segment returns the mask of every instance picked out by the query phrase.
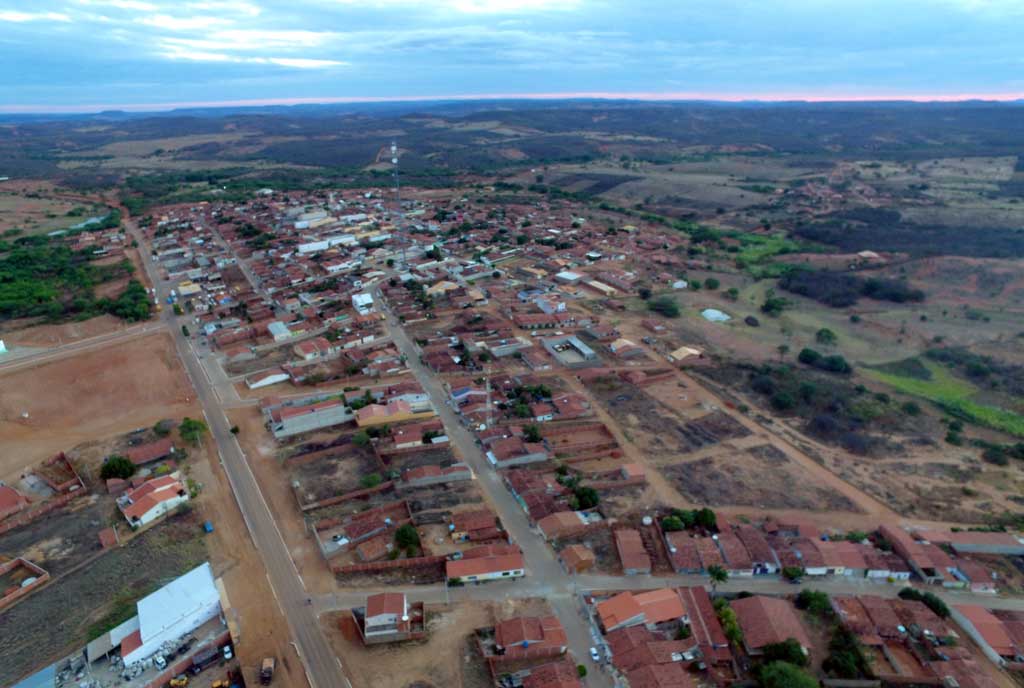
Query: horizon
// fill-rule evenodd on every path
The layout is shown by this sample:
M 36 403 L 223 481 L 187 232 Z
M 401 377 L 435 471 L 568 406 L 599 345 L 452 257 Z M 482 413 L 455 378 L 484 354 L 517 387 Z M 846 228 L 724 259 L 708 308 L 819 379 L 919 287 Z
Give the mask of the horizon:
M 1024 98 L 1019 36 L 1024 35 L 1024 6 L 1016 0 L 769 0 L 722 0 L 711 7 L 696 2 L 579 0 L 384 0 L 362 3 L 351 0 L 79 0 L 0 0 L 0 61 L 8 67 L 0 75 L 0 112 L 7 114 L 80 114 L 113 109 L 147 112 L 180 108 L 460 100 L 591 98 L 776 102 L 1017 100 Z
M 969 103 L 1012 104 L 1024 102 L 1024 92 L 1007 94 L 988 93 L 947 95 L 855 95 L 831 97 L 818 97 L 808 94 L 788 94 L 775 97 L 756 97 L 690 93 L 551 93 L 371 97 L 363 96 L 311 98 L 281 98 L 222 101 L 171 102 L 162 104 L 136 103 L 64 105 L 0 105 L 0 115 L 46 116 L 51 115 L 96 115 L 110 113 L 154 114 L 197 109 L 245 109 L 250 108 L 419 103 L 477 103 L 512 101 L 556 102 L 560 101 L 654 103 L 701 103 L 731 105 L 844 104 L 965 104 Z

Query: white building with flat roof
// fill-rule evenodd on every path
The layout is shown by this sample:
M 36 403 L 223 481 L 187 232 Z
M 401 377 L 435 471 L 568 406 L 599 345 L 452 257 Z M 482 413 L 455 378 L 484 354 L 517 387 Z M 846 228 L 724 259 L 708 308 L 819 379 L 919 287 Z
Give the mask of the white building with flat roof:
M 352 302 L 353 306 L 360 315 L 366 315 L 374 311 L 374 303 L 372 295 L 368 293 L 358 293 L 352 295 Z

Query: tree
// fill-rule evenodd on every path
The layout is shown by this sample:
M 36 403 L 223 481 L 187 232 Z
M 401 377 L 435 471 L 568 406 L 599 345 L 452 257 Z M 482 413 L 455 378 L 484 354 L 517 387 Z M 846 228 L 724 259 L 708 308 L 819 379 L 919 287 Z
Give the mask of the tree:
M 580 663 L 577 667 L 577 673 L 579 678 L 586 678 L 588 671 L 586 666 Z
M 363 476 L 360 481 L 361 486 L 366 489 L 374 488 L 381 484 L 383 480 L 380 474 L 376 473 L 372 473 Z
M 809 662 L 809 658 L 798 641 L 792 638 L 789 638 L 781 642 L 767 645 L 763 648 L 763 658 L 766 664 L 778 661 L 784 662 L 801 667 L 806 667 Z
M 782 569 L 782 576 L 786 579 L 792 581 L 802 578 L 805 572 L 803 568 L 798 566 L 787 566 Z
M 119 455 L 111 455 L 103 464 L 100 471 L 100 478 L 105 481 L 111 479 L 128 479 L 135 473 L 136 467 L 130 460 L 123 456 Z
M 208 428 L 205 422 L 197 419 L 192 419 L 186 416 L 179 426 L 179 434 L 183 440 L 198 446 L 204 434 L 208 433 Z
M 717 589 L 717 585 L 725 583 L 728 579 L 728 573 L 726 569 L 720 565 L 714 564 L 708 567 L 707 571 L 713 594 Z
M 529 405 L 521 402 L 516 404 L 513 409 L 514 414 L 518 417 L 522 418 L 526 418 L 531 417 L 531 413 Z
M 720 281 L 717 279 L 712 277 L 705 280 L 704 285 L 708 290 L 717 290 L 720 286 Z
M 816 333 L 816 343 L 827 346 L 832 346 L 836 344 L 837 340 L 837 335 L 831 330 L 827 328 L 821 328 Z
M 798 666 L 782 661 L 776 661 L 765 665 L 760 670 L 760 683 L 763 688 L 818 688 L 819 684 L 817 680 Z
M 778 317 L 791 303 L 785 298 L 769 295 L 765 300 L 761 307 L 762 312 L 772 317 Z
M 668 296 L 661 296 L 647 302 L 649 310 L 653 311 L 668 318 L 674 318 L 680 316 L 680 310 L 678 305 L 672 297 Z
M 368 433 L 364 430 L 360 430 L 354 434 L 352 440 L 353 444 L 359 447 L 367 447 L 370 443 L 370 437 Z
M 575 490 L 574 494 L 578 501 L 579 509 L 589 509 L 597 506 L 600 500 L 598 492 L 593 487 L 580 487 Z
M 695 525 L 700 527 L 708 531 L 717 531 L 717 518 L 713 510 L 706 507 L 694 512 L 694 519 Z
M 524 427 L 524 439 L 528 442 L 535 443 L 540 442 L 542 438 L 539 427 L 535 424 L 531 424 Z
M 233 425 L 230 429 L 230 433 L 234 435 L 237 435 L 240 431 L 240 429 L 238 425 Z
M 829 596 L 824 592 L 807 589 L 803 589 L 798 595 L 795 602 L 797 607 L 817 616 L 824 618 L 831 616 L 833 612 Z
M 404 524 L 397 529 L 394 536 L 396 544 L 402 549 L 418 548 L 420 544 L 420 537 L 414 526 L 410 524 Z
M 685 527 L 682 519 L 675 515 L 671 515 L 663 519 L 662 524 L 662 530 L 666 532 L 671 532 L 682 531 Z
M 820 353 L 810 348 L 803 348 L 798 355 L 798 361 L 803 364 L 807 365 L 816 366 L 822 357 Z
M 783 343 L 777 346 L 777 352 L 779 353 L 780 363 L 788 353 L 789 353 L 790 349 L 789 345 Z
M 858 679 L 870 675 L 870 665 L 855 634 L 842 626 L 837 626 L 829 643 L 829 649 L 830 653 L 823 663 L 822 667 L 830 676 L 842 679 Z

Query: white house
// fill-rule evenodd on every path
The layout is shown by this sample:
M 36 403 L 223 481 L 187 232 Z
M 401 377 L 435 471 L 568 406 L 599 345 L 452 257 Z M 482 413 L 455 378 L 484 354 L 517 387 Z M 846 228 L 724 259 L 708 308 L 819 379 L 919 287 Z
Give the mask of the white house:
M 141 527 L 159 518 L 179 505 L 189 500 L 188 490 L 179 478 L 179 474 L 176 472 L 170 475 L 164 476 L 147 481 L 140 486 L 127 492 L 118 499 L 118 504 L 123 514 L 132 527 Z
M 367 293 L 358 293 L 352 295 L 352 302 L 353 306 L 360 315 L 366 315 L 374 311 L 374 303 L 372 295 Z

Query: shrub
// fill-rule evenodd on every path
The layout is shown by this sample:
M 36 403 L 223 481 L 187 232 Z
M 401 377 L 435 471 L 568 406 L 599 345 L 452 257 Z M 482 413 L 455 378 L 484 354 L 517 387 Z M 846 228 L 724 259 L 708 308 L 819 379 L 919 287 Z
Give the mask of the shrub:
M 754 316 L 750 315 L 752 316 L 747 316 L 744 320 L 745 324 L 751 327 L 759 327 L 760 324 L 758 319 Z
M 410 524 L 404 524 L 397 529 L 394 536 L 396 544 L 402 549 L 418 548 L 420 544 L 420 537 L 414 526 Z
M 673 515 L 663 519 L 662 524 L 662 529 L 666 532 L 674 532 L 684 530 L 684 524 L 681 518 Z
M 364 447 L 368 446 L 370 442 L 370 438 L 368 433 L 364 430 L 360 430 L 354 434 L 352 440 L 355 445 L 359 447 Z
M 362 487 L 367 489 L 375 487 L 381 484 L 383 480 L 380 474 L 376 473 L 372 473 L 366 475 L 361 478 L 360 483 Z
M 817 365 L 821 358 L 821 354 L 813 349 L 807 348 L 803 348 L 798 355 L 798 361 L 801 363 L 812 366 Z
M 100 471 L 100 478 L 105 481 L 111 479 L 128 479 L 136 472 L 136 466 L 127 458 L 120 455 L 111 455 L 103 464 Z
M 800 592 L 796 599 L 796 605 L 797 607 L 822 618 L 827 618 L 831 616 L 833 612 L 829 597 L 825 592 L 806 589 Z
M 715 278 L 709 278 L 704 282 L 704 286 L 709 290 L 717 290 L 720 286 L 720 281 Z
M 179 427 L 179 433 L 182 439 L 195 445 L 198 445 L 203 435 L 208 432 L 208 428 L 205 422 L 200 420 L 184 417 Z
M 809 662 L 809 658 L 804 652 L 799 642 L 792 638 L 790 638 L 784 641 L 767 645 L 763 649 L 763 658 L 766 663 L 770 663 L 778 661 L 784 662 L 801 667 L 806 667 Z
M 661 296 L 647 302 L 649 309 L 666 317 L 673 318 L 680 316 L 680 310 L 678 305 L 675 300 L 668 296 Z
M 760 683 L 763 688 L 819 688 L 818 681 L 798 666 L 782 661 L 777 661 L 764 665 L 759 672 Z

